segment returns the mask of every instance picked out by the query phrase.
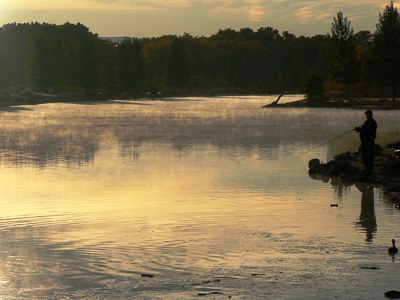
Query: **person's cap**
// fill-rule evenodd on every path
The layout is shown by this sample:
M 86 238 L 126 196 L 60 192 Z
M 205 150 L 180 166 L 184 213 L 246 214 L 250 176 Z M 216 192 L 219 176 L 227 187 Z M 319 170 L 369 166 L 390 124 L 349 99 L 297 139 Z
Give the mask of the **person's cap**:
M 366 113 L 364 114 L 368 115 L 372 115 L 372 111 L 370 110 L 368 110 L 364 112 Z

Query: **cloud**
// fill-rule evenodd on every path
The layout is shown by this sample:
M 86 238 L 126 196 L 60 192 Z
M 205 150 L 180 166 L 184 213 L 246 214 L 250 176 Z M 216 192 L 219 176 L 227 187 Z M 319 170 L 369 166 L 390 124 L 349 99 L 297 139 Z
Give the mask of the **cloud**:
M 256 20 L 261 20 L 266 16 L 276 13 L 294 16 L 300 20 L 305 21 L 316 17 L 334 13 L 340 10 L 344 11 L 355 12 L 354 15 L 382 11 L 387 2 L 383 3 L 382 0 L 326 0 L 322 1 L 310 0 L 306 1 L 284 0 L 168 0 L 71 0 L 0 0 L 0 9 L 13 10 L 89 10 L 93 11 L 100 10 L 120 11 L 131 10 L 159 10 L 182 9 L 196 9 L 200 6 L 205 6 L 210 15 L 231 15 L 245 17 Z
M 104 17 L 110 16 L 112 11 L 114 17 L 118 16 L 118 12 L 131 12 L 130 19 L 119 18 L 116 23 L 121 24 L 123 19 L 126 24 L 130 24 L 135 20 L 141 20 L 142 24 L 147 24 L 143 28 L 150 26 L 146 22 L 147 18 L 152 20 L 151 28 L 159 27 L 164 34 L 166 29 L 165 21 L 172 25 L 168 30 L 175 32 L 179 28 L 187 28 L 191 19 L 196 19 L 198 24 L 190 24 L 191 28 L 202 27 L 198 31 L 204 31 L 204 28 L 214 28 L 231 26 L 236 27 L 267 26 L 295 32 L 308 28 L 308 32 L 317 32 L 321 30 L 327 30 L 338 11 L 343 11 L 344 15 L 351 21 L 353 26 L 367 27 L 371 29 L 375 27 L 379 14 L 389 2 L 381 0 L 283 0 L 33 0 L 0 0 L 0 13 L 7 16 L 24 16 L 30 14 L 34 16 L 41 15 L 47 15 L 49 19 L 58 14 L 53 12 L 61 12 L 71 10 L 85 14 L 89 12 L 102 17 L 97 20 L 93 16 L 90 20 L 92 26 L 104 27 Z M 63 14 L 69 18 L 71 14 Z M 106 25 L 111 28 L 113 24 Z M 83 22 L 87 21 L 83 18 Z
M 248 10 L 248 17 L 249 21 L 256 22 L 262 22 L 265 20 L 266 10 L 265 12 L 265 7 L 256 5 L 255 6 L 251 6 Z
M 366 18 L 371 18 L 378 15 L 383 9 L 386 4 L 382 4 L 382 1 L 378 0 L 354 0 L 350 2 L 346 0 L 336 1 L 338 0 L 312 1 L 287 1 L 286 6 L 286 17 L 297 21 L 302 24 L 322 22 L 331 21 L 338 11 L 342 11 L 346 17 L 348 17 L 350 21 Z
M 312 21 L 319 20 L 319 21 L 328 18 L 329 18 L 333 15 L 331 13 L 327 11 L 322 9 L 321 4 L 313 2 L 309 2 L 305 3 L 301 2 L 296 5 L 292 7 L 295 9 L 289 11 L 294 11 L 291 15 L 295 17 L 299 21 L 305 23 Z
M 34 0 L 36 1 L 28 0 L 2 0 L 0 3 L 0 9 L 9 10 L 28 10 L 37 11 L 44 10 L 42 11 L 61 10 L 80 10 L 87 11 L 85 10 L 96 11 L 138 11 L 161 10 L 177 8 L 186 8 L 191 7 L 193 1 L 189 0 L 177 0 L 173 1 L 155 0 L 149 0 L 145 1 L 137 0 Z
M 209 13 L 214 16 L 227 16 L 231 15 L 235 17 L 244 17 L 251 21 L 265 21 L 266 17 L 280 18 L 281 20 L 291 18 L 291 21 L 297 21 L 303 23 L 325 20 L 334 17 L 338 11 L 342 11 L 346 14 L 355 19 L 378 14 L 388 3 L 382 3 L 382 0 L 355 0 L 351 1 L 345 0 L 328 0 L 320 1 L 310 0 L 306 1 L 284 0 L 245 0 L 241 1 L 237 0 L 199 0 L 210 6 Z
M 248 6 L 247 9 L 247 13 L 249 21 L 256 22 L 263 22 L 267 13 L 267 8 L 265 4 L 265 1 L 259 0 L 247 0 L 246 2 Z
M 208 11 L 210 15 L 215 17 L 220 16 L 229 16 L 232 18 L 238 18 L 254 22 L 260 22 L 264 21 L 267 13 L 267 7 L 264 0 L 247 0 L 243 1 L 227 0 L 223 1 L 209 0 L 202 0 L 202 2 L 209 5 L 209 9 Z M 277 1 L 286 1 L 284 0 L 274 0 Z

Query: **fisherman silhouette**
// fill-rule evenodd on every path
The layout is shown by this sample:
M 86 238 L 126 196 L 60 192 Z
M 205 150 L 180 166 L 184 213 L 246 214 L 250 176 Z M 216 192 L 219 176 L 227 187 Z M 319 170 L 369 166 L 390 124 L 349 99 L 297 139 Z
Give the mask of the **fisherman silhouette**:
M 363 124 L 363 125 L 359 127 L 355 127 L 355 131 L 359 133 L 359 135 L 361 142 L 361 153 L 362 161 L 364 165 L 367 170 L 368 175 L 372 174 L 373 169 L 374 165 L 375 140 L 376 139 L 377 123 L 373 117 L 373 113 L 371 110 L 367 110 L 365 113 L 367 120 Z

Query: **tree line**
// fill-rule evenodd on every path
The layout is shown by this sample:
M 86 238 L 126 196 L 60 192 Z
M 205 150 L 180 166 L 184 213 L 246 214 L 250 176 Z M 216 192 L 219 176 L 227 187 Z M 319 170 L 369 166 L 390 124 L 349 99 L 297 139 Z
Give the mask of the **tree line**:
M 81 23 L 57 25 L 43 23 L 7 24 L 0 28 L 0 90 L 26 88 L 45 93 L 101 93 L 105 95 L 119 95 L 142 96 L 146 94 L 181 95 L 250 94 L 306 92 L 311 100 L 320 101 L 329 92 L 341 92 L 345 98 L 352 96 L 390 96 L 395 100 L 399 81 L 400 53 L 400 18 L 396 7 L 391 1 L 380 14 L 376 32 L 362 31 L 355 33 L 349 20 L 340 12 L 334 17 L 330 34 L 322 34 L 309 37 L 295 35 L 286 31 L 282 32 L 270 27 L 264 27 L 254 30 L 249 28 L 220 30 L 209 37 L 200 37 L 187 34 L 180 36 L 172 35 L 150 38 L 127 38 L 118 43 L 99 37 Z

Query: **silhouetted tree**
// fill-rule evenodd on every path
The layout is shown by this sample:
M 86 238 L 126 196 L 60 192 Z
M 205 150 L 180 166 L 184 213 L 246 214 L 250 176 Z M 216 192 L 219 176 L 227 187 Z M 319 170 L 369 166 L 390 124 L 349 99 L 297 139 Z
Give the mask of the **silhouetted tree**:
M 133 65 L 131 51 L 131 43 L 130 39 L 128 39 L 121 42 L 118 46 L 118 55 L 117 59 L 118 71 L 118 75 L 119 81 L 125 91 L 130 89 L 132 85 L 133 69 Z
M 166 77 L 167 83 L 173 87 L 177 87 L 181 88 L 186 86 L 189 80 L 189 76 L 188 59 L 187 51 L 185 47 L 184 40 L 180 37 L 173 39 L 172 44 L 169 50 L 168 55 L 166 59 Z
M 189 34 L 181 36 L 169 35 L 152 38 L 129 38 L 119 43 L 115 43 L 100 38 L 83 25 L 66 23 L 62 25 L 32 23 L 20 24 L 13 23 L 0 27 L 0 85 L 7 86 L 27 87 L 63 92 L 102 88 L 111 93 L 123 92 L 136 93 L 143 91 L 185 93 L 191 92 L 202 93 L 257 93 L 291 91 L 298 91 L 301 87 L 301 78 L 304 70 L 309 68 L 322 71 L 327 69 L 327 62 L 324 53 L 328 38 L 325 34 L 312 37 L 298 37 L 288 32 L 281 34 L 274 28 L 264 27 L 255 31 L 249 27 L 237 30 L 227 28 L 209 37 L 194 37 Z
M 96 61 L 95 56 L 95 51 L 96 51 L 93 40 L 89 38 L 85 38 L 78 49 L 78 73 L 79 85 L 86 89 L 90 89 L 95 88 L 98 84 L 98 74 Z
M 389 80 L 391 84 L 392 94 L 392 100 L 394 101 L 397 96 L 397 87 L 399 83 L 400 75 L 399 71 L 400 67 L 400 16 L 396 6 L 395 8 L 392 0 L 389 5 L 386 6 L 383 12 L 379 14 L 379 22 L 377 25 L 377 29 L 374 35 L 374 49 L 375 69 L 380 77 Z
M 368 96 L 373 89 L 375 80 L 374 76 L 375 72 L 371 69 L 372 55 L 372 46 L 373 36 L 371 32 L 366 30 L 357 32 L 354 36 L 354 40 L 356 45 L 356 51 L 357 57 L 360 63 L 360 79 L 359 92 L 364 96 Z
M 319 71 L 313 70 L 309 70 L 304 73 L 302 80 L 302 85 L 303 91 L 306 95 L 307 99 L 312 103 L 317 103 L 323 101 L 324 97 L 324 93 L 325 93 L 323 85 L 324 81 L 323 75 Z
M 133 41 L 132 39 L 131 52 L 132 58 L 133 74 L 132 83 L 133 89 L 137 92 L 141 90 L 144 82 L 145 74 L 144 66 L 143 53 L 143 46 L 140 40 L 138 39 L 134 39 Z
M 118 89 L 117 82 L 117 75 L 115 63 L 113 60 L 110 60 L 105 63 L 103 69 L 102 67 L 101 74 L 102 86 L 109 90 L 110 91 L 115 91 Z
M 63 50 L 60 41 L 51 37 L 39 36 L 34 41 L 33 55 L 32 76 L 35 84 L 43 91 L 47 91 L 49 87 L 53 87 L 58 85 L 62 79 L 62 75 L 65 70 L 63 67 Z
M 350 85 L 358 80 L 360 66 L 357 58 L 354 40 L 354 31 L 349 20 L 345 17 L 344 17 L 342 12 L 338 12 L 336 17 L 334 17 L 331 29 L 332 53 L 330 70 L 332 75 L 336 78 L 342 81 L 345 86 L 345 95 L 348 100 L 349 97 L 350 89 Z

